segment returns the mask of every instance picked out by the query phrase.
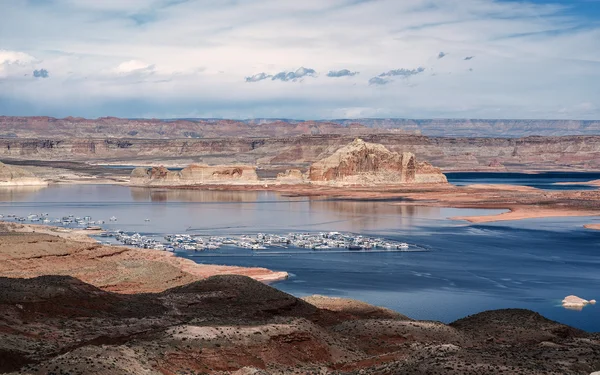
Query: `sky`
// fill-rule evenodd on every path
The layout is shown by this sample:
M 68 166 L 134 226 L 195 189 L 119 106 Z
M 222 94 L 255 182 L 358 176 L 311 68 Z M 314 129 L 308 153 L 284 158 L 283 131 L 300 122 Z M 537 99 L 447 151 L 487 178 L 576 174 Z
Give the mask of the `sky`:
M 424 118 L 600 119 L 600 0 L 277 0 L 0 0 L 0 115 L 32 115 L 98 117 L 105 116 L 171 118 L 193 117 L 322 119 L 375 117 Z

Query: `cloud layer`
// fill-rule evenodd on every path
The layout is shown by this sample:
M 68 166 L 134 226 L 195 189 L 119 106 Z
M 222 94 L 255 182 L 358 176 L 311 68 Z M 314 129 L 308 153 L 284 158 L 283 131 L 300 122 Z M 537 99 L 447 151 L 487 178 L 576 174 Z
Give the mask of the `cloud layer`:
M 511 1 L 489 0 L 377 0 L 286 1 L 138 0 L 120 1 L 54 0 L 18 1 L 0 0 L 3 17 L 0 28 L 0 115 L 17 115 L 163 117 L 290 117 L 294 118 L 401 117 L 571 118 L 600 119 L 600 27 L 592 15 L 600 13 L 600 2 L 559 0 Z

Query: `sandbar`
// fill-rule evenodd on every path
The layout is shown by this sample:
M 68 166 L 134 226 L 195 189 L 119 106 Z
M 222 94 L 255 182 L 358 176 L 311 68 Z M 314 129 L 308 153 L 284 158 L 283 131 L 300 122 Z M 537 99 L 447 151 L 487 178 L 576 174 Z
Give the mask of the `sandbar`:
M 474 223 L 483 223 L 505 221 L 509 221 L 529 219 L 539 218 L 560 217 L 572 217 L 595 216 L 600 216 L 599 211 L 570 210 L 551 208 L 523 207 L 513 207 L 507 212 L 495 215 L 469 216 L 459 216 L 450 218 L 453 220 L 465 220 Z

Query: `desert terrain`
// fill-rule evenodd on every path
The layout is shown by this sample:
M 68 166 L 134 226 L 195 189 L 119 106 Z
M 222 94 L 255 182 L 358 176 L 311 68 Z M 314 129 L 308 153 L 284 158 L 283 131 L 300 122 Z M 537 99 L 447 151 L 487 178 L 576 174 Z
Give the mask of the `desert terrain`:
M 19 227 L 3 226 L 0 234 L 2 265 L 0 273 L 0 372 L 14 374 L 268 374 L 436 374 L 471 374 L 494 373 L 519 374 L 588 374 L 600 368 L 600 337 L 546 319 L 528 310 L 501 310 L 484 312 L 449 324 L 414 320 L 396 312 L 353 300 L 315 296 L 299 299 L 268 286 L 233 269 L 186 264 L 173 258 L 161 259 L 161 253 L 150 255 L 140 249 L 108 248 L 37 232 L 15 232 Z
M 600 336 L 553 322 L 530 310 L 491 310 L 447 324 L 412 319 L 396 312 L 353 300 L 315 296 L 299 299 L 264 284 L 288 277 L 286 271 L 198 264 L 167 252 L 100 245 L 86 236 L 91 232 L 3 222 L 0 227 L 0 372 L 14 374 L 372 374 L 586 374 L 600 370 Z M 416 123 L 416 129 L 388 122 L 344 123 L 340 122 L 183 121 L 101 119 L 1 118 L 0 159 L 6 164 L 4 178 L 11 187 L 29 181 L 57 184 L 115 184 L 184 190 L 239 191 L 271 191 L 288 196 L 329 197 L 344 200 L 374 200 L 396 205 L 505 209 L 499 216 L 455 217 L 473 223 L 557 216 L 600 216 L 600 190 L 545 190 L 507 185 L 474 185 L 461 187 L 448 184 L 444 171 L 458 170 L 515 171 L 600 169 L 600 137 L 587 134 L 595 122 L 573 124 L 583 135 L 513 138 L 445 138 L 422 135 L 425 129 L 435 129 L 435 123 Z M 518 123 L 505 124 L 519 134 Z M 457 134 L 465 131 L 470 126 L 457 125 Z

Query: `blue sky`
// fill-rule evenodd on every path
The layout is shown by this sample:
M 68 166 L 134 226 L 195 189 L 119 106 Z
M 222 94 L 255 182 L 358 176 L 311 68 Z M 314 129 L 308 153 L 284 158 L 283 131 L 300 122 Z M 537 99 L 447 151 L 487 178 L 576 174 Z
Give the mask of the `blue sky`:
M 366 117 L 545 118 L 600 119 L 600 0 L 537 0 L 523 1 L 501 0 L 249 0 L 225 1 L 205 0 L 0 0 L 0 111 L 0 115 L 101 116 L 142 117 L 219 117 L 230 118 L 279 117 L 314 119 Z

